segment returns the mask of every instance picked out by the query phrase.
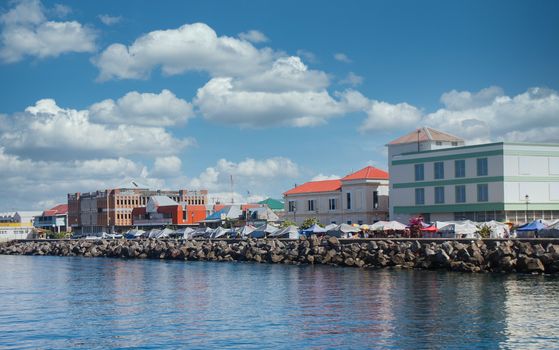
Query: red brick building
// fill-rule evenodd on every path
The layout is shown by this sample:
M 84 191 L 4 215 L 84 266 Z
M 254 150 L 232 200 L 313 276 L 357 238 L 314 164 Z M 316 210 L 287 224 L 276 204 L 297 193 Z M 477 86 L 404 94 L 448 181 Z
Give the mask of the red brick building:
M 132 222 L 133 226 L 161 226 L 172 225 L 176 226 L 187 225 L 193 225 L 205 219 L 207 214 L 205 205 L 180 204 L 165 196 L 153 196 L 148 201 L 146 207 L 137 207 L 132 210 Z
M 170 198 L 177 203 L 188 206 L 193 205 L 205 206 L 208 201 L 208 190 L 190 191 L 185 189 L 174 191 L 148 190 L 150 189 L 143 187 L 132 181 L 131 186 L 86 193 L 78 193 L 68 194 L 68 224 L 73 230 L 84 233 L 96 233 L 104 231 L 109 232 L 116 230 L 123 230 L 133 225 L 132 214 L 133 209 L 139 207 L 145 207 L 150 197 L 155 196 L 165 196 Z

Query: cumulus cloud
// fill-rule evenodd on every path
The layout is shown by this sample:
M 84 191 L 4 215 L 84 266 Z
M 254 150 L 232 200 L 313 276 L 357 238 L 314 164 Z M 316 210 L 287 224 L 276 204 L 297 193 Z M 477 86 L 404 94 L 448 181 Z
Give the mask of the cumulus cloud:
M 243 32 L 239 34 L 239 38 L 253 43 L 258 43 L 267 42 L 269 39 L 261 32 L 257 30 L 251 30 L 247 32 Z
M 35 105 L 26 108 L 24 112 L 17 113 L 6 119 L 7 123 L 0 131 L 0 142 L 9 152 L 35 159 L 44 159 L 61 157 L 65 155 L 70 156 L 74 159 L 85 159 L 94 156 L 103 156 L 150 155 L 154 156 L 173 155 L 192 144 L 192 140 L 175 138 L 162 127 L 148 127 L 140 125 L 126 124 L 118 124 L 110 125 L 97 123 L 90 120 L 89 111 L 85 110 L 66 109 L 59 107 L 53 99 L 38 100 Z
M 130 124 L 152 126 L 169 126 L 181 123 L 185 123 L 188 119 L 194 116 L 191 104 L 183 100 L 176 97 L 171 91 L 164 89 L 159 94 L 149 93 L 130 92 L 116 101 L 109 99 L 93 104 L 89 109 L 91 119 L 100 122 L 115 124 Z
M 118 23 L 122 20 L 122 17 L 120 16 L 113 16 L 106 14 L 102 14 L 98 16 L 99 20 L 104 24 L 108 26 L 110 26 L 114 25 Z
M 153 174 L 164 177 L 175 177 L 179 175 L 181 171 L 182 163 L 181 159 L 176 156 L 168 156 L 166 157 L 156 157 L 154 163 Z
M 374 130 L 397 130 L 414 128 L 421 125 L 425 125 L 450 132 L 466 139 L 470 144 L 500 140 L 511 141 L 559 142 L 557 122 L 559 121 L 559 93 L 551 89 L 536 87 L 514 96 L 507 96 L 500 87 L 490 87 L 476 92 L 454 90 L 443 94 L 441 98 L 442 108 L 430 113 L 424 113 L 416 107 L 406 103 L 392 104 L 385 102 L 372 101 L 367 113 L 367 117 L 361 126 L 361 131 Z
M 372 100 L 368 108 L 366 109 L 367 117 L 360 127 L 360 131 L 381 130 L 391 130 L 403 128 L 403 125 L 416 125 L 421 120 L 422 114 L 420 110 L 413 106 L 406 103 L 392 104 L 384 102 Z
M 0 36 L 0 59 L 7 63 L 18 62 L 26 56 L 42 58 L 55 57 L 65 53 L 74 52 L 91 52 L 95 50 L 96 34 L 93 29 L 87 27 L 76 21 L 70 21 L 60 22 L 47 20 L 44 8 L 39 0 L 23 0 L 16 3 L 15 7 L 0 16 L 1 31 Z M 58 6 L 54 11 L 60 13 L 65 7 Z
M 364 80 L 364 78 L 352 72 L 349 72 L 347 76 L 344 79 L 340 80 L 341 85 L 342 84 L 349 85 L 354 87 L 362 84 Z
M 347 103 L 352 100 L 343 99 L 347 93 L 339 93 L 340 99 L 333 98 L 326 90 L 312 91 L 299 91 L 293 90 L 280 92 L 250 91 L 236 88 L 234 78 L 214 78 L 198 90 L 194 103 L 206 119 L 223 123 L 236 124 L 245 127 L 264 127 L 276 125 L 293 126 L 312 126 L 326 122 L 330 118 L 342 115 L 352 110 L 353 106 Z
M 352 61 L 346 54 L 342 53 L 335 53 L 334 55 L 334 59 L 340 62 L 347 63 L 351 63 Z
M 442 108 L 423 117 L 427 125 L 437 125 L 444 130 L 451 130 L 455 133 L 471 141 L 480 142 L 491 140 L 524 141 L 559 141 L 559 136 L 554 135 L 549 128 L 555 128 L 559 119 L 559 95 L 558 91 L 542 88 L 531 88 L 526 91 L 515 96 L 505 96 L 500 88 L 489 88 L 476 93 L 464 92 L 454 92 L 450 95 L 443 95 L 446 108 Z
M 58 160 L 37 160 L 25 159 L 15 155 L 7 153 L 5 149 L 0 146 L 0 161 L 3 165 L 0 169 L 0 176 L 3 184 L 0 188 L 0 198 L 9 199 L 0 202 L 0 211 L 12 209 L 23 210 L 45 210 L 57 203 L 66 203 L 66 193 L 94 191 L 100 189 L 117 187 L 132 180 L 139 181 L 153 188 L 161 188 L 165 184 L 163 180 L 149 176 L 146 167 L 140 163 L 121 157 L 116 158 L 62 161 Z
M 235 87 L 242 90 L 275 92 L 286 91 L 304 91 L 325 89 L 329 84 L 329 78 L 325 72 L 314 70 L 309 70 L 299 57 L 295 56 L 278 58 L 273 64 L 271 68 L 259 74 L 246 77 L 234 80 Z
M 499 87 L 492 86 L 492 87 L 482 89 L 478 92 L 474 93 L 467 91 L 460 91 L 454 90 L 442 94 L 441 99 L 441 103 L 449 110 L 463 110 L 481 107 L 489 105 L 497 98 L 504 95 L 504 91 Z
M 102 81 L 112 79 L 138 79 L 147 78 L 152 70 L 157 67 L 161 67 L 162 72 L 167 75 L 180 74 L 189 71 L 202 71 L 207 72 L 214 76 L 235 76 L 264 71 L 266 66 L 278 55 L 268 48 L 257 49 L 248 41 L 226 36 L 218 36 L 212 28 L 202 23 L 184 25 L 176 29 L 152 31 L 138 38 L 129 46 L 118 43 L 110 45 L 94 60 L 94 64 L 99 68 L 100 72 L 98 79 Z
M 274 157 L 260 160 L 248 158 L 240 162 L 233 162 L 225 159 L 221 159 L 213 166 L 207 168 L 197 177 L 190 179 L 189 184 L 189 188 L 207 188 L 210 192 L 213 201 L 230 202 L 231 196 L 235 196 L 235 202 L 238 202 L 264 199 L 266 194 L 269 194 L 275 190 L 288 187 L 287 182 L 299 175 L 299 166 L 290 159 L 283 157 Z M 230 181 L 232 175 L 234 186 L 231 192 Z

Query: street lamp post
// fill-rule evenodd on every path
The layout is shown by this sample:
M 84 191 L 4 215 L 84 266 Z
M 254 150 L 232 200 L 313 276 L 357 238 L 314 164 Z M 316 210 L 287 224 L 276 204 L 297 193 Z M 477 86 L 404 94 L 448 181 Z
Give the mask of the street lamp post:
M 525 202 L 525 220 L 526 224 L 528 222 L 528 218 L 527 214 L 528 212 L 529 196 L 527 193 L 524 198 Z

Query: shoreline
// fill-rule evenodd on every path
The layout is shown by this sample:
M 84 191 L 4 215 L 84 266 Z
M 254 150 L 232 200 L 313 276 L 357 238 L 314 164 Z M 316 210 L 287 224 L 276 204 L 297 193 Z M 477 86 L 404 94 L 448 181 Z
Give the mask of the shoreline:
M 160 240 L 156 239 L 136 240 L 17 240 L 0 243 L 0 255 L 40 255 L 99 257 L 130 259 L 162 259 L 192 261 L 244 261 L 262 263 L 303 264 L 317 264 L 367 268 L 397 267 L 411 269 L 442 270 L 476 273 L 494 272 L 505 273 L 534 273 L 559 274 L 559 239 L 493 239 L 477 240 L 467 239 L 423 238 L 414 239 L 406 238 L 383 239 L 379 238 L 363 239 L 340 239 L 333 237 L 312 237 L 295 240 L 266 238 L 242 240 L 228 239 L 204 240 Z

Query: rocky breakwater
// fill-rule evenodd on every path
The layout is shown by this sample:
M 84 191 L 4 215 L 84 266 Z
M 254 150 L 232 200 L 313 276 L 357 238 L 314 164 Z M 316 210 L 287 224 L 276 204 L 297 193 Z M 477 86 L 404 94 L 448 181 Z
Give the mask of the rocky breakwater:
M 441 269 L 466 272 L 511 272 L 534 273 L 559 273 L 559 245 L 534 241 L 502 241 L 482 240 L 467 242 L 454 241 L 434 242 L 414 240 L 347 240 L 341 241 L 334 237 L 326 237 L 320 238 L 313 236 L 299 240 L 251 239 L 239 241 L 215 240 L 115 240 L 60 240 L 12 241 L 0 245 L 0 254 L 9 255 L 41 255 L 157 259 L 168 259 L 192 261 L 246 261 L 262 263 L 305 264 L 322 264 L 368 268 L 391 267 L 413 269 Z

